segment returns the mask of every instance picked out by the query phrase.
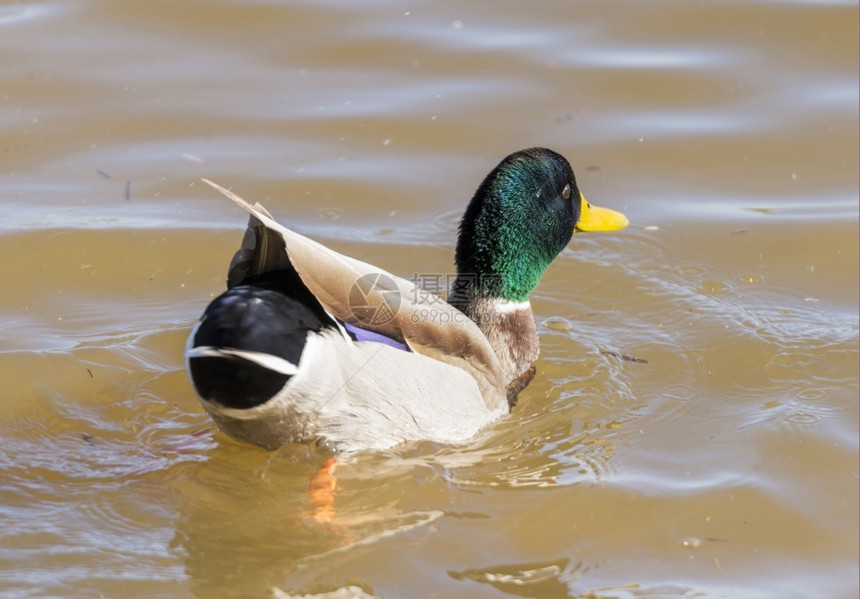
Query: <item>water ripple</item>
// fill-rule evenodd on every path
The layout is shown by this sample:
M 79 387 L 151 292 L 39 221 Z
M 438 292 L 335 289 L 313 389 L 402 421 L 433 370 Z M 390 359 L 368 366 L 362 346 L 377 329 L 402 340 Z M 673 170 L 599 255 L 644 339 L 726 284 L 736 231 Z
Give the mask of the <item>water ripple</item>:
M 687 45 L 676 47 L 649 48 L 640 45 L 626 47 L 619 45 L 602 48 L 594 44 L 584 51 L 579 47 L 565 55 L 568 63 L 594 67 L 640 69 L 700 69 L 717 66 L 723 66 L 742 59 L 745 55 L 724 46 L 694 47 Z
M 31 3 L 26 4 L 14 5 L 0 7 L 0 27 L 11 25 L 16 26 L 28 21 L 36 20 L 60 14 L 62 12 L 60 4 L 54 3 L 45 3 L 41 4 Z

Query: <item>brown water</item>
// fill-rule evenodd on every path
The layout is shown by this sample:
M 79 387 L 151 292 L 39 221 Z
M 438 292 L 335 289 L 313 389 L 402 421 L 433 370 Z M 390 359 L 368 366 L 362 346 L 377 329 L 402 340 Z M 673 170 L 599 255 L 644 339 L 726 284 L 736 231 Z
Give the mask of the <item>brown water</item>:
M 338 2 L 52 0 L 0 5 L 0 154 L 3 166 L 0 292 L 0 597 L 248 597 L 325 592 L 352 585 L 381 597 L 856 598 L 858 591 L 858 6 L 853 2 L 781 0 L 752 2 L 687 1 L 430 3 Z M 223 289 L 226 266 L 241 237 L 244 214 L 198 181 L 207 176 L 266 206 L 295 229 L 407 277 L 450 272 L 458 214 L 484 174 L 507 153 L 533 145 L 548 145 L 571 158 L 590 201 L 625 211 L 633 224 L 620 234 L 577 235 L 532 298 L 543 336 L 539 374 L 512 414 L 463 447 L 419 445 L 352 458 L 338 468 L 333 523 L 315 521 L 307 489 L 322 459 L 303 447 L 269 453 L 233 442 L 216 431 L 188 386 L 181 356 L 186 335 L 208 300 Z

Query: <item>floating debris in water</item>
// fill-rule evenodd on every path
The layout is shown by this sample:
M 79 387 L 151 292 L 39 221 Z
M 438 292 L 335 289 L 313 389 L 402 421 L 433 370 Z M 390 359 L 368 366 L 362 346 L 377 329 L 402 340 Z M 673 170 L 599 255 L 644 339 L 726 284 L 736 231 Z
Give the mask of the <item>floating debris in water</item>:
M 647 364 L 648 360 L 631 356 L 617 352 L 608 350 L 600 350 L 600 354 L 617 358 L 630 362 Z
M 182 152 L 180 155 L 183 159 L 200 164 L 204 163 L 204 159 L 194 154 Z

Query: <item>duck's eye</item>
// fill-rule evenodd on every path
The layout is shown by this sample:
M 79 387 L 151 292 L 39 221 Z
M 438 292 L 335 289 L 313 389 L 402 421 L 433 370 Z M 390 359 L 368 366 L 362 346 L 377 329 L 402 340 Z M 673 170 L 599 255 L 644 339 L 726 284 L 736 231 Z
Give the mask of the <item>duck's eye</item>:
M 571 194 L 571 188 L 570 184 L 567 184 L 564 188 L 562 194 L 564 198 L 565 199 L 569 199 Z

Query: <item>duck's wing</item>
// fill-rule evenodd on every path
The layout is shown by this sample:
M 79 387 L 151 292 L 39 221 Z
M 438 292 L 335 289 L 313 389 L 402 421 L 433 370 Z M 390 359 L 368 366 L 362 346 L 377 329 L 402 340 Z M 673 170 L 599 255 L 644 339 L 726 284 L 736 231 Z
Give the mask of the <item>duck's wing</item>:
M 297 271 L 302 281 L 327 311 L 336 318 L 404 342 L 415 352 L 458 367 L 471 374 L 476 381 L 488 408 L 493 409 L 507 403 L 503 378 L 497 357 L 477 325 L 461 312 L 439 298 L 419 288 L 411 282 L 372 265 L 338 253 L 279 224 L 259 203 L 252 205 L 232 192 L 208 180 L 202 180 L 235 202 L 251 215 L 242 247 L 235 255 L 228 274 L 228 287 L 239 284 L 245 277 L 283 268 L 288 263 Z

